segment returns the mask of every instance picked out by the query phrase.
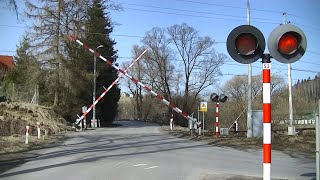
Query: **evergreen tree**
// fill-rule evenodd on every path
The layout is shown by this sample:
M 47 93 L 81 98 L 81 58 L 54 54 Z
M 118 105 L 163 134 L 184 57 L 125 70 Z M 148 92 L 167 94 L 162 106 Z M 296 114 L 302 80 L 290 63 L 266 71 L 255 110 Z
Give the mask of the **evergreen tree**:
M 98 50 L 103 56 L 114 63 L 117 57 L 116 52 L 114 49 L 115 41 L 110 38 L 110 34 L 113 30 L 112 23 L 108 13 L 106 12 L 106 8 L 103 0 L 93 0 L 92 5 L 88 9 L 88 19 L 85 25 L 86 35 L 86 43 L 90 45 L 93 49 L 94 48 L 100 45 L 104 46 Z M 117 113 L 118 104 L 117 104 L 120 98 L 120 90 L 116 84 L 96 106 L 96 118 L 100 119 L 102 125 L 107 126 L 111 125 Z M 103 86 L 108 87 L 118 76 L 116 70 L 98 58 L 97 59 L 97 96 L 101 94 L 104 91 Z M 91 60 L 91 68 L 91 72 L 93 69 L 93 62 Z M 93 59 L 93 55 L 88 59 Z
M 13 91 L 23 93 L 29 93 L 31 94 L 34 90 L 36 85 L 40 85 L 40 91 L 44 92 L 44 78 L 42 78 L 44 71 L 40 69 L 40 64 L 32 54 L 28 52 L 30 46 L 28 38 L 24 37 L 17 50 L 17 55 L 15 56 L 15 60 L 16 66 L 8 71 L 4 79 L 4 89 L 8 97 L 10 97 L 13 101 L 16 98 Z M 44 102 L 47 98 L 47 94 L 43 93 L 41 97 L 40 102 Z M 13 86 L 15 87 L 13 90 Z M 26 99 L 29 100 L 31 99 Z

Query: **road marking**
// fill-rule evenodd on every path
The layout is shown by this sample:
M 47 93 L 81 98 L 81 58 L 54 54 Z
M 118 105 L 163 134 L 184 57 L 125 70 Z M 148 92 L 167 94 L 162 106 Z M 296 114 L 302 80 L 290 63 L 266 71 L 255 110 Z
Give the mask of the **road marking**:
M 153 167 L 143 168 L 147 170 L 147 169 L 151 169 L 159 167 L 157 166 L 151 166 Z
M 137 164 L 132 166 L 134 166 L 135 167 L 148 165 L 146 164 Z
M 127 161 L 124 161 L 120 162 L 112 166 L 111 168 L 117 167 L 117 166 L 121 165 L 121 164 L 126 162 Z

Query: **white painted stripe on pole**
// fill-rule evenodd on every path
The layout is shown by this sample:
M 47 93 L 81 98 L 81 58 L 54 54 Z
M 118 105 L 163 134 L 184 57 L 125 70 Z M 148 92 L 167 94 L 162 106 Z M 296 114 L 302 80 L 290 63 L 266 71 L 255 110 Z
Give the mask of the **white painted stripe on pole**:
M 82 47 L 83 45 L 83 44 L 80 40 L 76 40 L 76 42 L 78 42 Z
M 181 111 L 180 109 L 176 107 L 177 108 L 173 108 L 176 112 L 181 113 L 182 113 L 182 109 Z
M 216 131 L 214 132 L 218 132 L 219 128 L 217 127 L 216 126 Z
M 153 91 L 150 91 L 150 93 L 151 93 L 155 96 L 159 95 Z
M 220 108 L 216 107 L 216 111 L 218 114 L 219 110 L 218 109 Z
M 162 100 L 165 104 L 169 106 L 170 104 L 170 102 L 165 99 L 162 99 Z
M 141 166 L 146 166 L 148 164 L 136 164 L 132 166 L 136 167 Z
M 40 139 L 40 127 L 37 128 L 37 133 L 38 137 L 36 138 Z
M 271 179 L 270 174 L 271 176 L 271 164 L 269 163 L 263 163 L 263 180 L 270 180 Z
M 263 123 L 263 144 L 271 144 L 271 123 Z
M 144 88 L 145 86 L 146 85 L 142 84 L 139 80 L 138 84 Z
M 218 122 L 219 118 L 217 116 L 216 118 L 216 122 Z
M 270 83 L 263 83 L 263 103 L 270 103 L 271 102 L 270 97 L 270 89 L 271 91 L 270 87 Z
M 126 73 L 124 75 L 128 77 L 130 79 L 134 78 L 130 75 Z
M 89 49 L 90 52 L 95 53 L 95 51 L 91 49 Z
M 151 166 L 153 167 L 143 168 L 147 170 L 147 169 L 151 169 L 159 167 L 157 166 Z

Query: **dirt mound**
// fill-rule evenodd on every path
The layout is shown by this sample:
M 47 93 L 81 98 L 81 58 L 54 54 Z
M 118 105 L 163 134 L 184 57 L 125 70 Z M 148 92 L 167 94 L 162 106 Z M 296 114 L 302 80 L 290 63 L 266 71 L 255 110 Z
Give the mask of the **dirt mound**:
M 68 128 L 64 119 L 53 111 L 53 109 L 48 107 L 38 105 L 23 103 L 10 103 L 2 102 L 0 105 L 0 136 L 8 136 L 16 134 L 24 134 L 24 131 L 27 124 L 31 127 L 29 131 L 31 135 L 36 135 L 37 122 L 41 122 L 41 131 L 51 134 L 55 134 L 62 131 L 66 130 Z

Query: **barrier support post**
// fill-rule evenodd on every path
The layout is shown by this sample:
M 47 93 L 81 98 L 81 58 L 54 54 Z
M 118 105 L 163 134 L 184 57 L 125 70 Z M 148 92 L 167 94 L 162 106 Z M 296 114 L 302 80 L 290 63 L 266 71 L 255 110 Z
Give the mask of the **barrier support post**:
M 29 127 L 27 124 L 25 131 L 25 144 L 28 144 L 29 131 Z

